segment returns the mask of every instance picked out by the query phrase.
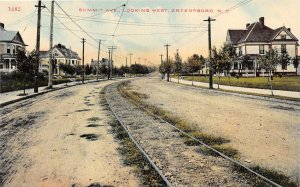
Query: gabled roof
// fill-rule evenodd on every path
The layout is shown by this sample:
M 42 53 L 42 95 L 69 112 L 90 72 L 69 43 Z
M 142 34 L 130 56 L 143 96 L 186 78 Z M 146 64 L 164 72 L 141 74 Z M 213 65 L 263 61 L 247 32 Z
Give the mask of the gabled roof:
M 298 39 L 285 27 L 281 27 L 274 30 L 264 25 L 264 23 L 256 22 L 248 26 L 246 30 L 228 30 L 228 38 L 233 45 L 235 45 L 246 42 L 269 42 L 274 41 L 274 40 L 279 33 L 283 30 L 293 39 L 282 39 L 282 41 L 296 41 L 297 43 Z
M 54 48 L 55 48 L 66 58 L 72 59 L 76 59 L 81 60 L 77 53 L 73 51 L 72 50 L 67 48 L 63 45 L 57 44 L 59 45 L 55 45 Z
M 61 54 L 58 55 L 60 55 L 64 58 L 70 59 L 74 59 L 81 60 L 81 59 L 76 52 L 72 51 L 72 50 L 65 47 L 64 45 L 58 44 L 59 45 L 55 45 L 52 49 L 53 52 L 54 48 L 56 50 Z M 40 57 L 43 58 L 49 58 L 49 51 L 40 51 Z
M 233 45 L 234 43 L 234 45 L 237 44 L 240 39 L 244 34 L 246 31 L 247 30 L 228 30 L 228 34 Z
M 284 26 L 282 27 L 281 27 L 277 29 L 275 29 L 273 35 L 270 39 L 272 40 L 276 40 L 274 39 L 283 31 L 284 31 L 293 39 L 284 39 L 287 40 L 298 41 L 298 39 L 289 31 L 291 30 L 289 30 Z
M 273 34 L 274 30 L 264 25 L 262 26 L 259 22 L 255 22 L 248 27 L 247 31 L 244 35 L 239 41 L 238 43 L 247 42 L 269 42 L 271 37 Z
M 6 30 L 2 28 L 0 31 L 0 42 L 9 42 L 21 44 L 21 45 L 26 46 L 26 45 L 23 40 L 19 32 L 17 31 L 6 31 Z M 20 40 L 15 39 L 17 38 Z

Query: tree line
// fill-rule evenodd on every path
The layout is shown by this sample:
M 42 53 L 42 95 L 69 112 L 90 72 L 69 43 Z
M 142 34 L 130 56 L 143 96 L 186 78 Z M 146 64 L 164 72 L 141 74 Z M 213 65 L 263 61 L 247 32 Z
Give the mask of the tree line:
M 221 75 L 227 76 L 229 77 L 234 76 L 238 78 L 242 75 L 242 69 L 246 70 L 246 77 L 248 74 L 248 70 L 251 70 L 253 67 L 253 59 L 248 55 L 238 55 L 236 52 L 236 48 L 230 45 L 223 44 L 219 49 L 214 46 L 211 51 L 211 58 L 204 58 L 202 55 L 194 54 L 192 56 L 188 57 L 186 61 L 183 61 L 181 56 L 177 53 L 174 54 L 174 58 L 167 60 L 162 61 L 159 67 L 159 72 L 166 76 L 167 81 L 171 80 L 170 79 L 170 74 L 178 75 L 178 83 L 180 75 L 193 75 L 198 72 L 200 75 L 200 70 L 203 70 L 204 67 L 208 68 L 210 65 L 214 75 L 218 76 L 219 80 Z M 295 69 L 297 74 L 297 69 L 299 65 L 299 60 L 297 57 L 291 58 L 286 50 L 280 51 L 274 47 L 269 50 L 263 55 L 258 55 L 257 60 L 258 70 L 265 70 L 268 74 L 271 89 L 272 91 L 272 78 L 276 69 L 278 65 L 282 65 L 282 67 L 286 67 L 293 63 Z M 230 72 L 233 66 L 237 61 L 240 65 L 238 68 L 238 73 L 234 72 Z M 206 76 L 207 72 L 204 75 Z

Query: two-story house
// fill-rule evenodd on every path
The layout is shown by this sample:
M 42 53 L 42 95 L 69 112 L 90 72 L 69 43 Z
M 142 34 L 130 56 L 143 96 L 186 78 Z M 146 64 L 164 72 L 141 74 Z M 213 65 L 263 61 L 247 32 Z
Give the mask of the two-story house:
M 95 60 L 92 59 L 90 64 L 90 68 L 91 67 L 93 72 L 96 72 L 98 67 L 98 62 L 99 61 Z M 104 66 L 108 67 L 109 65 L 109 60 L 105 58 L 102 58 L 99 62 L 99 67 L 102 68 L 100 67 Z
M 80 65 L 81 61 L 81 59 L 76 52 L 75 52 L 61 44 L 56 44 L 51 50 L 53 58 L 53 73 L 55 74 L 59 74 L 59 75 L 63 73 L 59 68 L 59 64 L 66 64 L 75 65 Z M 50 58 L 50 50 L 48 51 L 41 51 L 40 54 L 40 63 L 42 71 L 47 72 L 48 72 L 49 68 Z
M 5 30 L 4 25 L 3 23 L 0 23 L 0 72 L 11 72 L 16 70 L 17 69 L 17 65 L 16 56 L 19 51 L 25 51 L 27 46 L 24 42 L 19 32 L 17 31 L 9 31 Z
M 259 55 L 264 55 L 270 48 L 277 49 L 281 52 L 286 51 L 292 59 L 299 59 L 298 48 L 299 48 L 298 39 L 292 34 L 291 29 L 284 26 L 278 28 L 274 30 L 266 26 L 265 23 L 264 17 L 260 17 L 258 22 L 252 23 L 253 24 L 247 23 L 245 29 L 231 30 L 231 29 L 227 31 L 226 44 L 231 45 L 236 48 L 236 52 L 240 58 L 245 55 L 248 55 L 253 64 L 250 68 L 245 69 L 242 65 L 241 60 L 235 61 L 231 72 L 240 72 L 244 75 L 247 70 L 247 75 L 258 76 L 263 76 L 265 72 L 259 68 L 257 61 Z M 291 60 L 291 62 L 287 65 L 278 65 L 275 73 L 280 74 L 296 74 L 297 72 Z

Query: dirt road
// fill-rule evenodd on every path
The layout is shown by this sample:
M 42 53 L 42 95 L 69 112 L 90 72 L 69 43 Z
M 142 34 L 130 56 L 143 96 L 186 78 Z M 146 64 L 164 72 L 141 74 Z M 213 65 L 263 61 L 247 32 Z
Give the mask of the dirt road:
M 0 164 L 1 172 L 0 185 L 16 187 L 25 186 L 72 186 L 76 187 L 83 186 L 87 186 L 93 183 L 98 183 L 102 185 L 125 186 L 139 186 L 139 181 L 134 173 L 133 168 L 123 165 L 121 157 L 117 150 L 119 145 L 113 138 L 108 123 L 111 119 L 111 115 L 99 104 L 99 93 L 102 88 L 113 81 L 105 81 L 107 82 L 93 83 L 72 87 L 50 93 L 15 104 L 7 106 L 2 109 L 0 132 Z
M 145 101 L 149 104 L 154 105 L 170 112 L 177 116 L 197 125 L 200 130 L 217 136 L 221 136 L 230 140 L 232 147 L 238 150 L 241 154 L 241 161 L 247 164 L 256 164 L 277 170 L 296 178 L 299 174 L 300 168 L 299 169 L 300 131 L 300 108 L 299 103 L 292 104 L 282 103 L 260 99 L 253 99 L 230 94 L 213 92 L 205 89 L 194 88 L 189 86 L 179 85 L 162 81 L 157 77 L 154 78 L 145 78 L 133 81 L 130 85 L 132 86 L 132 90 L 150 96 Z

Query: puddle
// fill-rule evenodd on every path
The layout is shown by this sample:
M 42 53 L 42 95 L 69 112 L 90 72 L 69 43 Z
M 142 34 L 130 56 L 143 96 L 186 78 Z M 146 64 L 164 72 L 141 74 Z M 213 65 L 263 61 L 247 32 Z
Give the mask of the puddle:
M 275 109 L 286 110 L 290 111 L 294 111 L 296 110 L 292 107 L 287 107 L 279 105 L 277 106 L 276 106 L 271 107 Z
M 55 98 L 59 98 L 68 97 L 74 95 L 72 92 L 66 92 L 64 93 L 63 93 L 59 95 L 55 96 Z
M 99 136 L 95 134 L 83 134 L 79 136 L 82 138 L 84 138 L 89 141 L 94 141 L 98 140 L 98 138 Z
M 92 117 L 87 119 L 89 121 L 98 121 L 102 120 L 98 117 Z
M 93 183 L 88 186 L 86 187 L 115 187 L 112 185 L 101 185 L 98 183 Z
M 96 127 L 103 126 L 105 125 L 92 124 L 90 124 L 85 127 Z
M 76 112 L 81 112 L 90 111 L 90 109 L 81 109 L 79 110 L 74 111 Z

